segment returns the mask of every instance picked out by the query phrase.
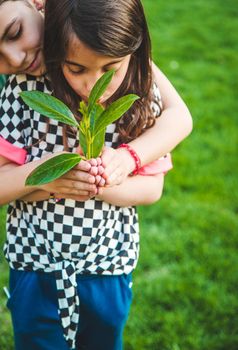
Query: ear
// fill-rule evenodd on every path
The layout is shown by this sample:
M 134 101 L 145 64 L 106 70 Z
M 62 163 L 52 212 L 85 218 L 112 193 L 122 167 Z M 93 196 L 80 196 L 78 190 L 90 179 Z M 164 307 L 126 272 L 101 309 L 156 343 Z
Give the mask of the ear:
M 45 0 L 32 0 L 32 1 L 35 5 L 38 10 L 42 10 L 44 8 Z

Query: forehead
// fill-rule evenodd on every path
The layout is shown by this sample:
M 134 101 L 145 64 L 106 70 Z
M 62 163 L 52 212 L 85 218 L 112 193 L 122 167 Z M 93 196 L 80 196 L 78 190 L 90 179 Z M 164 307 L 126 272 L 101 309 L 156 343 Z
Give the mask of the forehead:
M 97 63 L 102 64 L 107 64 L 107 62 L 112 60 L 112 58 L 113 57 L 104 55 L 92 49 L 83 42 L 77 38 L 76 34 L 71 34 L 68 43 L 66 58 L 76 62 L 81 62 L 79 63 L 86 66 L 91 64 L 95 66 Z
M 16 12 L 20 11 L 20 13 L 25 13 L 25 11 L 33 10 L 32 4 L 29 2 L 25 0 L 20 0 L 14 1 L 10 0 L 6 1 L 0 2 L 0 15 L 2 19 L 5 15 L 6 19 L 12 15 L 12 12 L 16 13 Z
M 9 6 L 13 5 L 14 6 L 19 3 L 22 5 L 28 6 L 28 7 L 32 5 L 28 0 L 11 0 L 3 1 L 5 0 L 0 0 L 0 10 L 2 6 L 7 6 L 11 5 Z
M 28 6 L 27 2 L 22 0 L 18 0 L 16 1 L 5 1 L 0 4 L 0 33 L 1 35 L 4 31 L 7 25 L 14 19 L 20 19 L 26 21 L 35 16 L 34 15 L 33 7 Z

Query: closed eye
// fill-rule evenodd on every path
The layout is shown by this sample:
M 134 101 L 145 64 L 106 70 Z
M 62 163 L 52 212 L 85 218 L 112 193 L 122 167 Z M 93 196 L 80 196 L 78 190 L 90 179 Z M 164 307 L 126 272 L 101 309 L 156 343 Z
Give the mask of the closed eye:
M 69 72 L 74 75 L 78 75 L 83 73 L 85 71 L 82 69 L 73 69 L 69 67 L 67 67 Z
M 8 33 L 7 39 L 11 41 L 17 40 L 17 39 L 21 37 L 22 33 L 23 30 L 22 25 L 20 25 L 16 28 L 17 29 L 13 31 L 12 29 L 11 32 Z

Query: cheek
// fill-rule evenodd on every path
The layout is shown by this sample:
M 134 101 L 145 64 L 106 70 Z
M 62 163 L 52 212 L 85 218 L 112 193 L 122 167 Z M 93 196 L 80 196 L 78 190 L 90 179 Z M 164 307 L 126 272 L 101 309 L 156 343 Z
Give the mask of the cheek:
M 39 47 L 42 46 L 42 42 L 41 39 L 37 33 L 33 33 L 29 36 L 30 35 L 25 36 L 24 40 L 25 46 L 29 49 L 34 49 Z
M 115 76 L 112 82 L 109 87 L 108 91 L 110 94 L 110 96 L 116 92 L 119 88 L 124 80 L 126 74 L 122 74 L 118 76 Z
M 25 36 L 29 46 L 33 46 L 38 47 L 43 45 L 43 41 L 44 25 L 42 18 L 37 16 L 32 17 L 32 21 L 28 23 L 28 26 L 25 26 Z M 35 17 L 35 21 L 34 19 Z
M 81 79 L 77 79 L 70 74 L 68 73 L 66 69 L 63 69 L 63 74 L 70 87 L 77 93 L 79 93 L 81 89 L 80 80 Z

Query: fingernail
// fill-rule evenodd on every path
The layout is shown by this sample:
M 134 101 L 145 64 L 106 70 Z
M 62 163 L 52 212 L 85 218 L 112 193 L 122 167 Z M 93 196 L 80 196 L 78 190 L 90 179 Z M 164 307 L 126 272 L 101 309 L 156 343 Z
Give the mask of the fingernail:
M 89 160 L 90 164 L 93 166 L 97 166 L 97 160 L 93 158 Z
M 98 166 L 102 164 L 102 161 L 100 157 L 99 158 L 98 156 L 97 161 Z
M 92 166 L 91 169 L 91 171 L 90 171 L 93 175 L 97 175 L 98 173 L 98 167 L 96 166 Z
M 101 178 L 99 185 L 100 187 L 104 187 L 105 183 L 105 179 Z
M 89 179 L 88 177 L 88 182 L 92 184 L 94 184 L 96 180 L 95 177 L 96 176 L 90 175 Z
M 100 180 L 97 174 L 95 177 L 95 182 L 97 185 Z
M 98 174 L 100 174 L 101 175 L 104 171 L 104 166 L 103 168 L 100 164 L 100 166 L 98 166 Z

